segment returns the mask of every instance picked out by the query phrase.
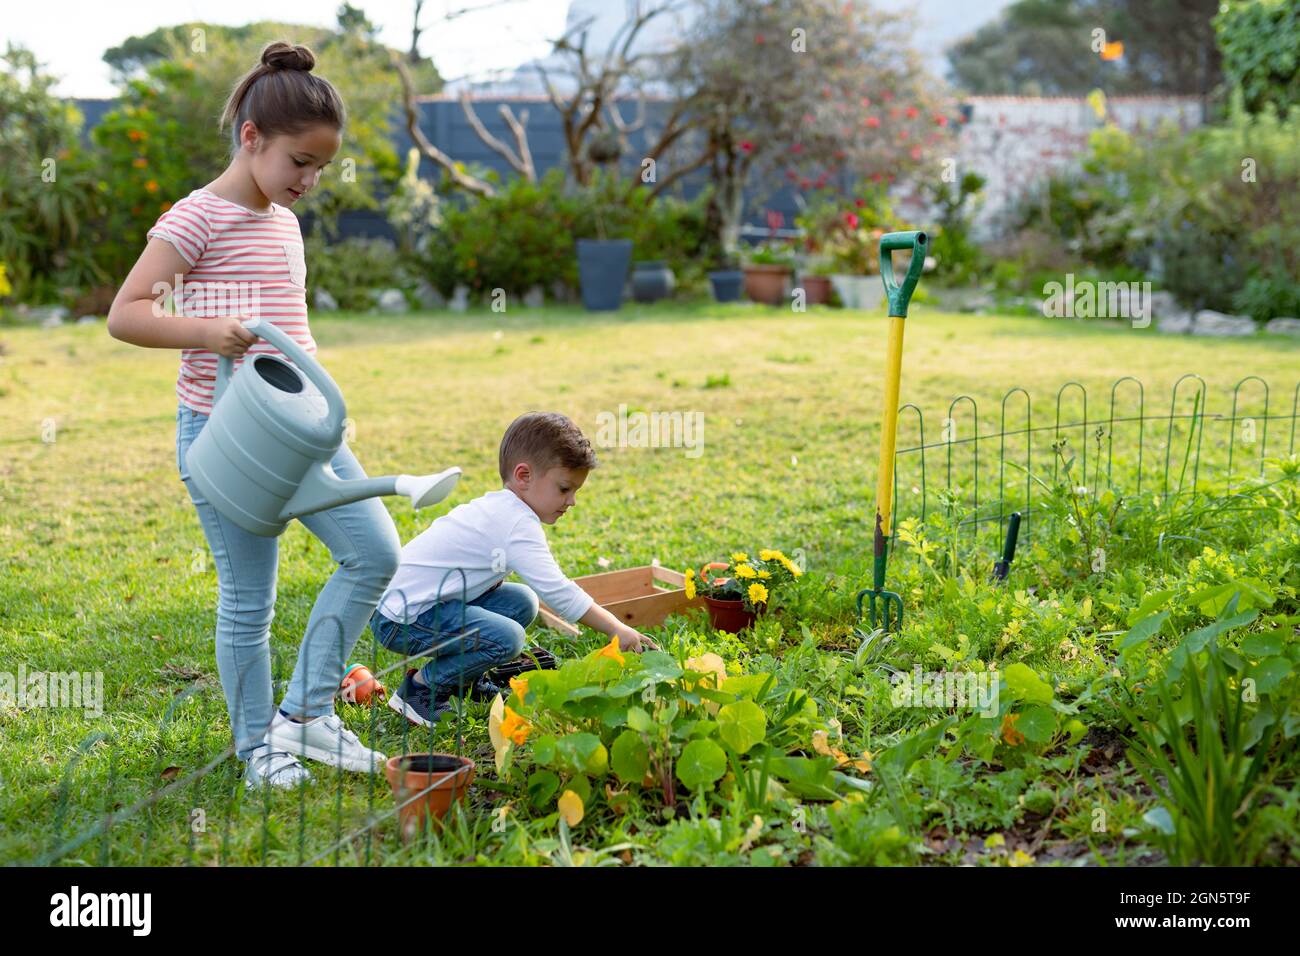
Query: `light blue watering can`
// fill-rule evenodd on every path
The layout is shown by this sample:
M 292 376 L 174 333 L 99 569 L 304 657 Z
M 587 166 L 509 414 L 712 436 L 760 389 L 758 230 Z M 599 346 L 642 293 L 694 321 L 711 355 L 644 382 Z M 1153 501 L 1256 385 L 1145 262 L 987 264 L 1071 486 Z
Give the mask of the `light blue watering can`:
M 416 510 L 446 499 L 458 481 L 462 470 L 455 466 L 437 474 L 422 476 L 401 475 L 357 480 L 341 480 L 329 464 L 344 441 L 346 407 L 340 389 L 320 364 L 283 330 L 258 318 L 243 323 L 245 329 L 275 345 L 294 365 L 270 355 L 249 356 L 235 376 L 231 358 L 219 357 L 212 415 L 186 454 L 186 465 L 197 488 L 218 511 L 245 530 L 266 537 L 279 536 L 291 519 L 370 497 L 399 494 L 408 496 Z

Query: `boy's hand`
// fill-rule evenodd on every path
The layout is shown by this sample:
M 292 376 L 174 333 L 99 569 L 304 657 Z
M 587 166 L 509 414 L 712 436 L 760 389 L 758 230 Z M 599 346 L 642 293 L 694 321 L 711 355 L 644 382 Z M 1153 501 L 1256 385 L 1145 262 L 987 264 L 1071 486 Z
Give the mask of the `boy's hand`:
M 204 336 L 204 346 L 208 350 L 232 359 L 243 356 L 250 345 L 257 341 L 257 336 L 245 329 L 240 318 L 226 317 L 209 320 L 205 323 Z
M 658 645 L 648 637 L 630 627 L 618 634 L 620 650 L 641 653 L 646 650 L 659 650 Z

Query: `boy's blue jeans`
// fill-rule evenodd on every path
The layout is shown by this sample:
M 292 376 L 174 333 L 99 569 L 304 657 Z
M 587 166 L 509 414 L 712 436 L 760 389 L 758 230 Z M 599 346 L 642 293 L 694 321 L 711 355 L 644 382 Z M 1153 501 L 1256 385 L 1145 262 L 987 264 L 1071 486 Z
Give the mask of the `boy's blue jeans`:
M 216 657 L 238 757 L 245 760 L 260 746 L 274 714 L 270 628 L 274 613 L 279 538 L 256 536 L 222 516 L 192 483 L 184 456 L 210 417 L 182 405 L 178 408 L 176 451 L 179 471 L 199 516 L 217 571 Z M 348 657 L 400 562 L 400 539 L 390 516 L 379 498 L 371 498 L 304 516 L 299 520 L 326 545 L 337 566 L 315 600 L 297 661 L 281 707 L 292 715 L 313 717 L 334 713 L 333 703 Z M 345 444 L 330 462 L 341 479 L 365 478 L 365 472 Z
M 486 671 L 517 658 L 525 646 L 525 629 L 538 614 L 538 597 L 527 585 L 504 581 L 496 588 L 467 603 L 456 599 L 435 603 L 409 624 L 396 623 L 377 610 L 371 620 L 371 629 L 378 641 L 390 650 L 403 655 L 431 654 L 434 658 L 420 670 L 426 685 L 444 694 L 470 688 Z

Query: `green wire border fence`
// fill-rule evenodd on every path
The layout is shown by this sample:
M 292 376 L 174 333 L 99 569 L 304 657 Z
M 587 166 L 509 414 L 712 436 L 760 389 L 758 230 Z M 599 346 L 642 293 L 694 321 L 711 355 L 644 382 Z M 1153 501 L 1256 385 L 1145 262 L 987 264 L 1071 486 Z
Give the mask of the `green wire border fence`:
M 1104 415 L 1089 417 L 1087 387 L 1074 380 L 1057 389 L 1050 425 L 1034 425 L 1031 395 L 1019 385 L 1006 391 L 1000 400 L 996 431 L 981 433 L 980 405 L 967 393 L 951 400 L 939 442 L 927 442 L 924 412 L 912 402 L 899 407 L 901 437 L 905 420 L 915 422 L 916 444 L 896 449 L 890 551 L 897 543 L 898 517 L 906 511 L 924 521 L 933 502 L 968 513 L 957 526 L 969 529 L 971 545 L 998 551 L 1009 514 L 1020 511 L 1026 539 L 1035 528 L 1034 469 L 1049 460 L 1055 482 L 1060 464 L 1051 443 L 1077 441 L 1081 485 L 1095 497 L 1103 484 L 1114 489 L 1116 476 L 1133 478 L 1133 487 L 1118 490 L 1140 496 L 1145 489 L 1161 496 L 1197 494 L 1202 466 L 1217 467 L 1221 458 L 1225 476 L 1245 458 L 1263 474 L 1272 422 L 1287 422 L 1285 455 L 1294 455 L 1300 397 L 1300 381 L 1290 394 L 1290 414 L 1271 414 L 1269 385 L 1257 375 L 1244 376 L 1232 389 L 1228 414 L 1209 411 L 1209 388 L 1202 377 L 1189 372 L 1173 384 L 1166 414 L 1148 414 L 1145 385 L 1132 375 L 1118 378 L 1110 387 Z M 95 863 L 112 865 L 115 834 L 130 820 L 145 817 L 142 856 L 147 860 L 154 843 L 154 806 L 188 788 L 197 796 L 199 782 L 234 756 L 233 744 L 187 775 L 170 780 L 121 810 L 116 799 L 122 780 L 117 772 L 113 737 L 98 731 L 83 739 L 63 770 L 54 810 L 53 843 L 31 861 L 3 861 L 41 865 L 91 862 L 76 853 L 99 839 Z M 296 864 L 340 863 L 344 852 L 363 865 L 374 864 L 375 832 L 398 814 L 400 807 L 376 808 L 378 773 L 369 775 L 366 814 L 344 830 L 343 770 L 337 776 L 333 840 L 323 847 L 308 847 L 304 788 L 299 789 Z M 102 742 L 109 743 L 109 766 L 99 822 L 75 834 L 63 837 L 75 771 L 93 747 Z M 165 732 L 181 708 L 197 696 L 197 684 L 174 697 L 158 725 L 155 780 L 162 780 L 166 762 Z M 237 793 L 244 785 L 237 779 L 229 796 L 217 864 L 225 862 Z M 271 801 L 263 798 L 260 862 L 266 865 L 271 837 Z M 370 667 L 377 680 L 429 655 L 408 655 L 387 668 Z M 942 484 L 935 488 L 926 454 L 942 456 Z M 462 754 L 464 706 L 456 708 L 455 754 Z M 199 863 L 191 828 L 185 864 Z M 403 723 L 402 754 L 412 752 L 410 725 Z M 996 458 L 981 465 L 980 450 L 995 442 Z M 478 631 L 462 628 L 452 641 L 475 641 Z M 981 478 L 995 484 L 996 495 L 980 497 Z M 370 708 L 370 735 L 374 741 L 379 705 Z M 408 800 L 416 801 L 455 771 L 451 771 Z M 370 663 L 378 661 L 379 642 L 372 636 Z M 960 458 L 971 459 L 963 483 Z M 429 728 L 428 751 L 434 751 L 434 731 Z M 1251 446 L 1248 456 L 1238 452 L 1239 444 Z M 1243 388 L 1254 394 L 1243 401 Z M 900 486 L 911 494 L 900 497 Z

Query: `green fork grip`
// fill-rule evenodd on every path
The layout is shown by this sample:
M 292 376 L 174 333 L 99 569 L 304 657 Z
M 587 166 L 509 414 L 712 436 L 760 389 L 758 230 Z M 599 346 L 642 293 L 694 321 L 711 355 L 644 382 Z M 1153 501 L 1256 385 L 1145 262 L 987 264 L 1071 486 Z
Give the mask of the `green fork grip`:
M 906 231 L 884 234 L 880 240 L 880 271 L 889 307 L 889 316 L 906 317 L 909 303 L 923 269 L 928 238 L 924 231 Z M 907 273 L 901 285 L 896 283 L 890 253 L 895 250 L 911 249 L 912 256 Z

